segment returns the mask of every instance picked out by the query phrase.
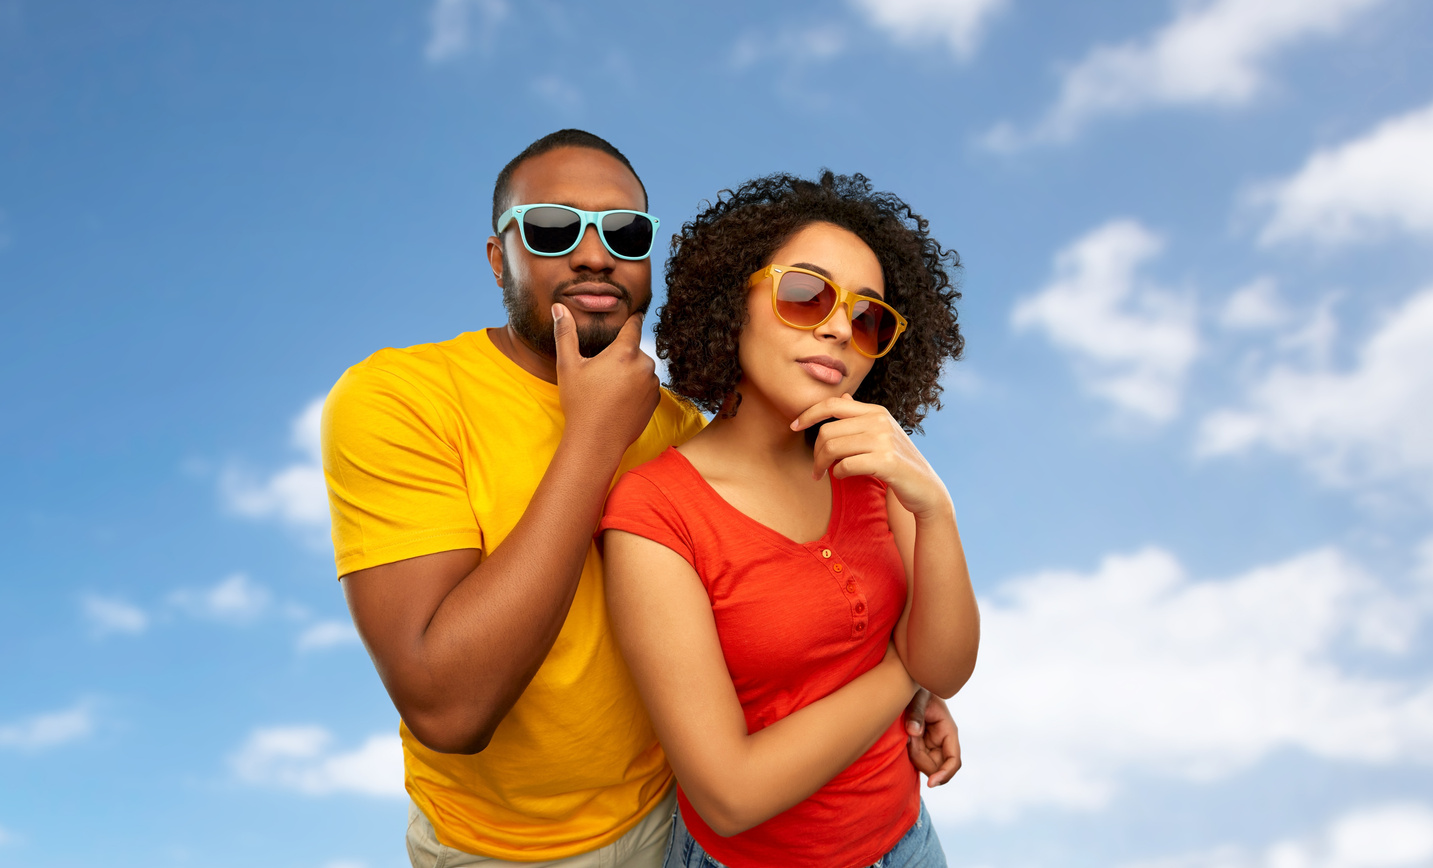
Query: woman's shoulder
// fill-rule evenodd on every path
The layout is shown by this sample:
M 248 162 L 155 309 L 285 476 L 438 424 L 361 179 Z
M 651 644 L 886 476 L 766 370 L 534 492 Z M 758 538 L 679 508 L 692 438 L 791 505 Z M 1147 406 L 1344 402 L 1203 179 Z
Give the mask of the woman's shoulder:
M 609 495 L 605 511 L 608 515 L 638 506 L 649 508 L 674 508 L 688 499 L 692 485 L 690 465 L 674 447 L 668 447 L 655 457 L 629 470 L 621 476 Z

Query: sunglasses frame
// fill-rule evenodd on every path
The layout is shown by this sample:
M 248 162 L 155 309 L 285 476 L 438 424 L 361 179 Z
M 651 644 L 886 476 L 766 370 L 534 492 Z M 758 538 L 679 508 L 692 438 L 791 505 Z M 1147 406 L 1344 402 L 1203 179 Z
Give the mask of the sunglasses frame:
M 748 288 L 754 288 L 770 276 L 772 280 L 771 298 L 773 311 L 779 321 L 790 327 L 805 330 L 813 330 L 827 323 L 838 309 L 844 305 L 847 309 L 848 321 L 854 323 L 854 301 L 859 300 L 877 304 L 896 318 L 896 328 L 887 347 L 879 353 L 873 354 L 865 352 L 855 341 L 853 336 L 851 344 L 861 355 L 874 359 L 881 358 L 893 349 L 899 336 L 907 329 L 908 322 L 899 312 L 882 300 L 875 297 L 846 290 L 824 275 L 804 268 L 772 264 L 753 274 L 748 280 Z M 821 321 L 808 326 L 791 323 L 781 315 L 778 305 L 778 289 L 782 275 L 793 272 L 811 275 L 836 291 L 837 298 L 831 309 Z
M 588 225 L 595 226 L 602 244 L 613 256 L 626 261 L 640 261 L 650 258 L 655 242 L 660 220 L 648 212 L 626 209 L 614 209 L 592 212 L 565 205 L 553 203 L 536 203 L 513 206 L 503 213 L 497 221 L 497 234 L 501 235 L 510 223 L 516 220 L 524 248 L 534 255 L 548 257 L 565 256 L 577 248 L 584 238 Z M 556 208 L 578 215 L 581 223 L 576 239 L 571 246 L 561 252 L 544 252 L 533 249 L 526 238 L 524 222 L 521 218 L 524 212 L 536 208 Z M 615 251 L 606 239 L 602 226 L 601 219 L 610 214 L 631 214 L 645 217 L 652 222 L 652 244 L 643 256 L 626 256 Z

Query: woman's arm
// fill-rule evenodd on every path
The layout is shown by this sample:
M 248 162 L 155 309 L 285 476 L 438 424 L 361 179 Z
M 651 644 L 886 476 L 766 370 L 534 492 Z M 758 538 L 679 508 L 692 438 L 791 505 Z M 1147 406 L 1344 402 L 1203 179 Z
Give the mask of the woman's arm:
M 968 680 L 975 666 L 979 640 L 979 615 L 952 506 L 920 517 L 903 507 L 893 487 L 887 492 L 887 510 L 891 529 L 907 572 L 908 604 L 894 632 L 895 645 L 913 678 L 930 692 L 943 698 L 952 697 Z
M 835 419 L 822 426 L 814 450 L 814 475 L 828 471 L 839 478 L 870 474 L 886 483 L 889 522 L 906 569 L 908 586 L 907 608 L 895 630 L 895 644 L 912 678 L 932 693 L 948 699 L 966 683 L 974 669 L 979 641 L 979 616 L 949 493 L 935 471 L 883 406 L 861 403 L 847 395 L 818 402 L 791 424 L 796 431 L 826 419 Z
M 897 718 L 917 688 L 892 649 L 877 666 L 831 694 L 750 735 L 722 653 L 709 600 L 695 571 L 681 556 L 658 543 L 623 531 L 607 530 L 604 535 L 606 594 L 613 630 L 669 760 L 690 802 L 714 831 L 724 836 L 736 835 L 801 802 L 862 755 Z

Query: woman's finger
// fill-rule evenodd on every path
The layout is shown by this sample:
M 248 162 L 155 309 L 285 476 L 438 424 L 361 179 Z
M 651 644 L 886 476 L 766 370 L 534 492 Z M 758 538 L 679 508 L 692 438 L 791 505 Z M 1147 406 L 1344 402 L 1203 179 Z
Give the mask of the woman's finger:
M 800 414 L 791 425 L 792 430 L 804 430 L 821 421 L 831 418 L 843 419 L 870 412 L 872 408 L 884 412 L 884 408 L 875 405 L 859 403 L 847 395 L 829 398 L 818 402 Z
M 819 443 L 814 455 L 813 470 L 813 477 L 818 478 L 834 465 L 869 452 L 874 441 L 871 435 L 862 431 L 847 436 L 831 438 Z
M 879 463 L 876 458 L 869 453 L 860 453 L 842 459 L 831 466 L 829 471 L 836 479 L 843 479 L 856 476 L 878 476 Z

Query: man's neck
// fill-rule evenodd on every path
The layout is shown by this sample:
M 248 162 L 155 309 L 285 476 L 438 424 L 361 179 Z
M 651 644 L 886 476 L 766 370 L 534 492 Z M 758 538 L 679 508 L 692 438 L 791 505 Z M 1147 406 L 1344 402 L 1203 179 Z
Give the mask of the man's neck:
M 549 383 L 557 384 L 556 361 L 543 355 L 523 340 L 509 324 L 500 328 L 488 330 L 494 344 L 504 355 L 530 374 Z

